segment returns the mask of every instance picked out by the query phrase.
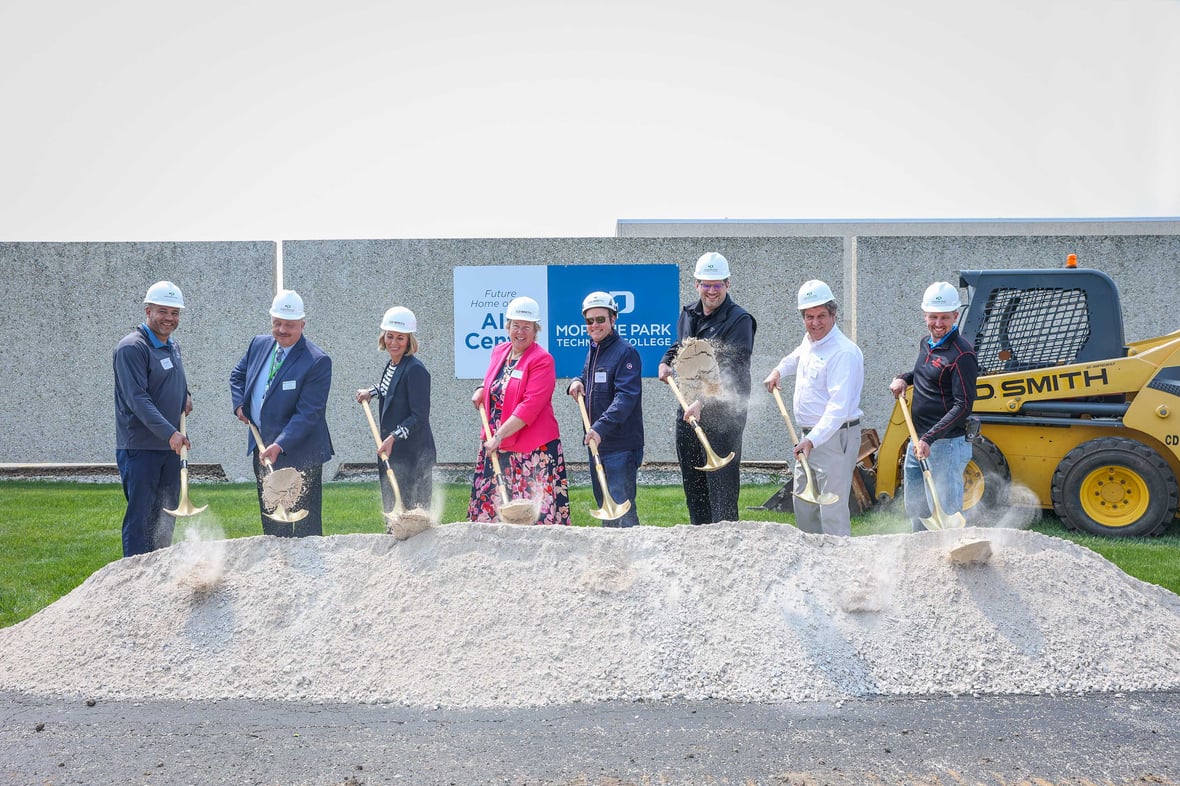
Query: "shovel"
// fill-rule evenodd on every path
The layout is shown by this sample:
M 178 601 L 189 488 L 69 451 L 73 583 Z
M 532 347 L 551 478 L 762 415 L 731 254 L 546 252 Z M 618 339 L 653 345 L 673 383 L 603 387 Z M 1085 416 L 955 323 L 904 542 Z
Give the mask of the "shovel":
M 698 438 L 707 453 L 707 460 L 704 466 L 695 468 L 702 471 L 715 471 L 725 467 L 736 455 L 732 452 L 725 458 L 718 457 L 712 448 L 703 430 L 695 417 L 689 421 L 693 427 Z M 686 411 L 689 407 L 674 380 L 672 376 L 668 376 L 666 381 L 676 397 L 682 409 Z
M 498 458 L 498 452 L 491 452 L 490 456 L 497 485 L 500 490 L 503 502 L 500 508 L 500 515 L 506 522 L 517 524 L 534 523 L 536 519 L 532 503 L 528 500 L 510 500 Z M 492 433 L 486 410 L 481 402 L 479 410 L 486 440 L 492 439 Z
M 400 539 L 406 539 L 423 531 L 434 524 L 433 517 L 419 507 L 407 512 L 404 507 L 399 486 L 386 454 L 381 452 L 381 441 L 379 429 L 367 402 L 361 402 L 368 420 L 373 437 L 377 446 L 378 452 L 394 494 L 395 503 L 392 512 L 383 512 L 387 526 L 387 532 Z
M 966 526 L 966 521 L 960 511 L 949 515 L 943 511 L 938 501 L 933 478 L 926 459 L 919 459 L 919 463 L 922 470 L 923 476 L 932 504 L 933 512 L 930 518 L 919 518 L 923 525 L 928 529 L 962 528 Z M 919 440 L 912 419 L 908 403 L 903 394 L 898 403 L 906 422 L 911 439 L 911 449 L 915 449 Z
M 382 442 L 377 424 L 367 402 L 361 402 L 369 423 L 371 431 L 387 476 L 392 488 L 395 501 L 393 509 L 390 513 L 385 514 L 387 519 L 399 517 L 405 513 L 399 486 L 388 460 L 388 456 L 384 452 L 380 452 Z
M 307 516 L 309 512 L 306 510 L 301 510 L 293 512 L 289 512 L 279 503 L 273 512 L 264 514 L 269 518 L 275 521 L 294 524 Z M 264 443 L 256 426 L 251 422 L 248 423 L 256 443 L 259 454 L 263 449 Z M 268 471 L 268 475 L 274 472 L 272 463 L 268 460 L 263 460 L 264 465 Z
M 800 453 L 798 459 L 804 471 L 806 479 L 806 486 L 802 492 L 794 492 L 794 495 L 804 501 L 818 505 L 825 505 L 836 504 L 839 500 L 839 496 L 830 492 L 817 492 L 815 479 L 806 456 Z M 777 386 L 772 392 L 783 418 L 786 423 L 793 446 L 799 443 L 797 435 Z
M 198 508 L 194 507 L 189 499 L 188 490 L 188 448 L 182 443 L 180 455 L 181 459 L 180 479 L 181 483 L 181 488 L 179 500 L 175 510 L 164 510 L 168 514 L 175 517 L 187 517 L 196 515 L 207 509 L 208 505 Z M 186 438 L 186 416 L 182 411 L 179 430 L 182 436 Z
M 601 520 L 614 520 L 620 518 L 630 510 L 631 506 L 630 500 L 624 500 L 621 504 L 614 501 L 609 494 L 604 470 L 599 455 L 597 443 L 589 441 L 590 451 L 594 459 L 596 472 L 602 494 L 603 504 L 601 509 L 590 511 L 592 516 Z M 583 396 L 578 396 L 577 400 L 586 432 L 592 430 Z

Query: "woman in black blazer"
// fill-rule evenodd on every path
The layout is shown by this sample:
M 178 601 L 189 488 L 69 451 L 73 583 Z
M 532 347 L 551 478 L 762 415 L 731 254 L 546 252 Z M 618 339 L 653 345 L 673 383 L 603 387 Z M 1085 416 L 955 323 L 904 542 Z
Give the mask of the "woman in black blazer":
M 436 448 L 429 421 L 431 384 L 430 373 L 417 357 L 418 343 L 415 334 L 417 327 L 416 317 L 408 308 L 397 306 L 386 311 L 380 326 L 382 331 L 377 344 L 390 355 L 379 382 L 371 388 L 357 390 L 356 399 L 362 403 L 374 398 L 378 401 L 379 429 L 383 441 L 379 452 L 388 456 L 406 509 L 419 508 L 431 511 L 433 471 L 436 461 Z M 377 464 L 385 510 L 391 510 L 394 504 L 393 491 L 378 457 Z

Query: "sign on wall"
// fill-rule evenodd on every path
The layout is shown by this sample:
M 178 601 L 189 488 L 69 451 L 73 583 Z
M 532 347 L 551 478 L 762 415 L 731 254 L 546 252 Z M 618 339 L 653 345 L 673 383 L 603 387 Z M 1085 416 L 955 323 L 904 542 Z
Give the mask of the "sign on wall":
M 493 346 L 507 340 L 505 309 L 514 297 L 529 296 L 540 304 L 542 329 L 536 340 L 554 356 L 558 377 L 573 377 L 581 372 L 589 343 L 581 313 L 581 300 L 592 291 L 610 291 L 620 308 L 618 331 L 640 351 L 645 377 L 655 377 L 659 360 L 675 339 L 675 324 L 679 310 L 679 269 L 675 264 L 455 267 L 453 272 L 455 347 L 455 377 L 461 379 L 483 379 Z

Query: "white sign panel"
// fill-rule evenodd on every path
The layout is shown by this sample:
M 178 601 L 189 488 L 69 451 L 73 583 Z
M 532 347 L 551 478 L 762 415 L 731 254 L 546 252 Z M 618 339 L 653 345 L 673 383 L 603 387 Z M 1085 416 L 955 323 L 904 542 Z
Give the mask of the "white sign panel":
M 491 350 L 497 344 L 508 340 L 504 313 L 509 302 L 517 296 L 532 297 L 540 306 L 542 328 L 537 337 L 537 342 L 548 350 L 548 266 L 473 266 L 453 268 L 455 344 L 455 376 L 459 379 L 483 379 L 489 363 Z

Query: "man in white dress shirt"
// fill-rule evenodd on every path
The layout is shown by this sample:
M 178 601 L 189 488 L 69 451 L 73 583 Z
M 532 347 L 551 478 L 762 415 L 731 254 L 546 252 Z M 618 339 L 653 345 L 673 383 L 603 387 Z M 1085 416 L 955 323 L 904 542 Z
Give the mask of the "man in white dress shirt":
M 796 377 L 793 401 L 795 420 L 802 428 L 802 440 L 793 448 L 796 459 L 794 489 L 802 489 L 807 482 L 798 457 L 805 456 L 815 476 L 818 491 L 839 495 L 839 502 L 820 506 L 795 497 L 793 503 L 797 527 L 804 532 L 850 536 L 849 494 L 860 445 L 860 404 L 864 368 L 862 351 L 836 327 L 837 304 L 830 288 L 820 280 L 809 280 L 800 288 L 797 301 L 806 332 L 801 344 L 780 362 L 763 383 L 769 392 L 778 387 L 783 376 L 792 375 Z

